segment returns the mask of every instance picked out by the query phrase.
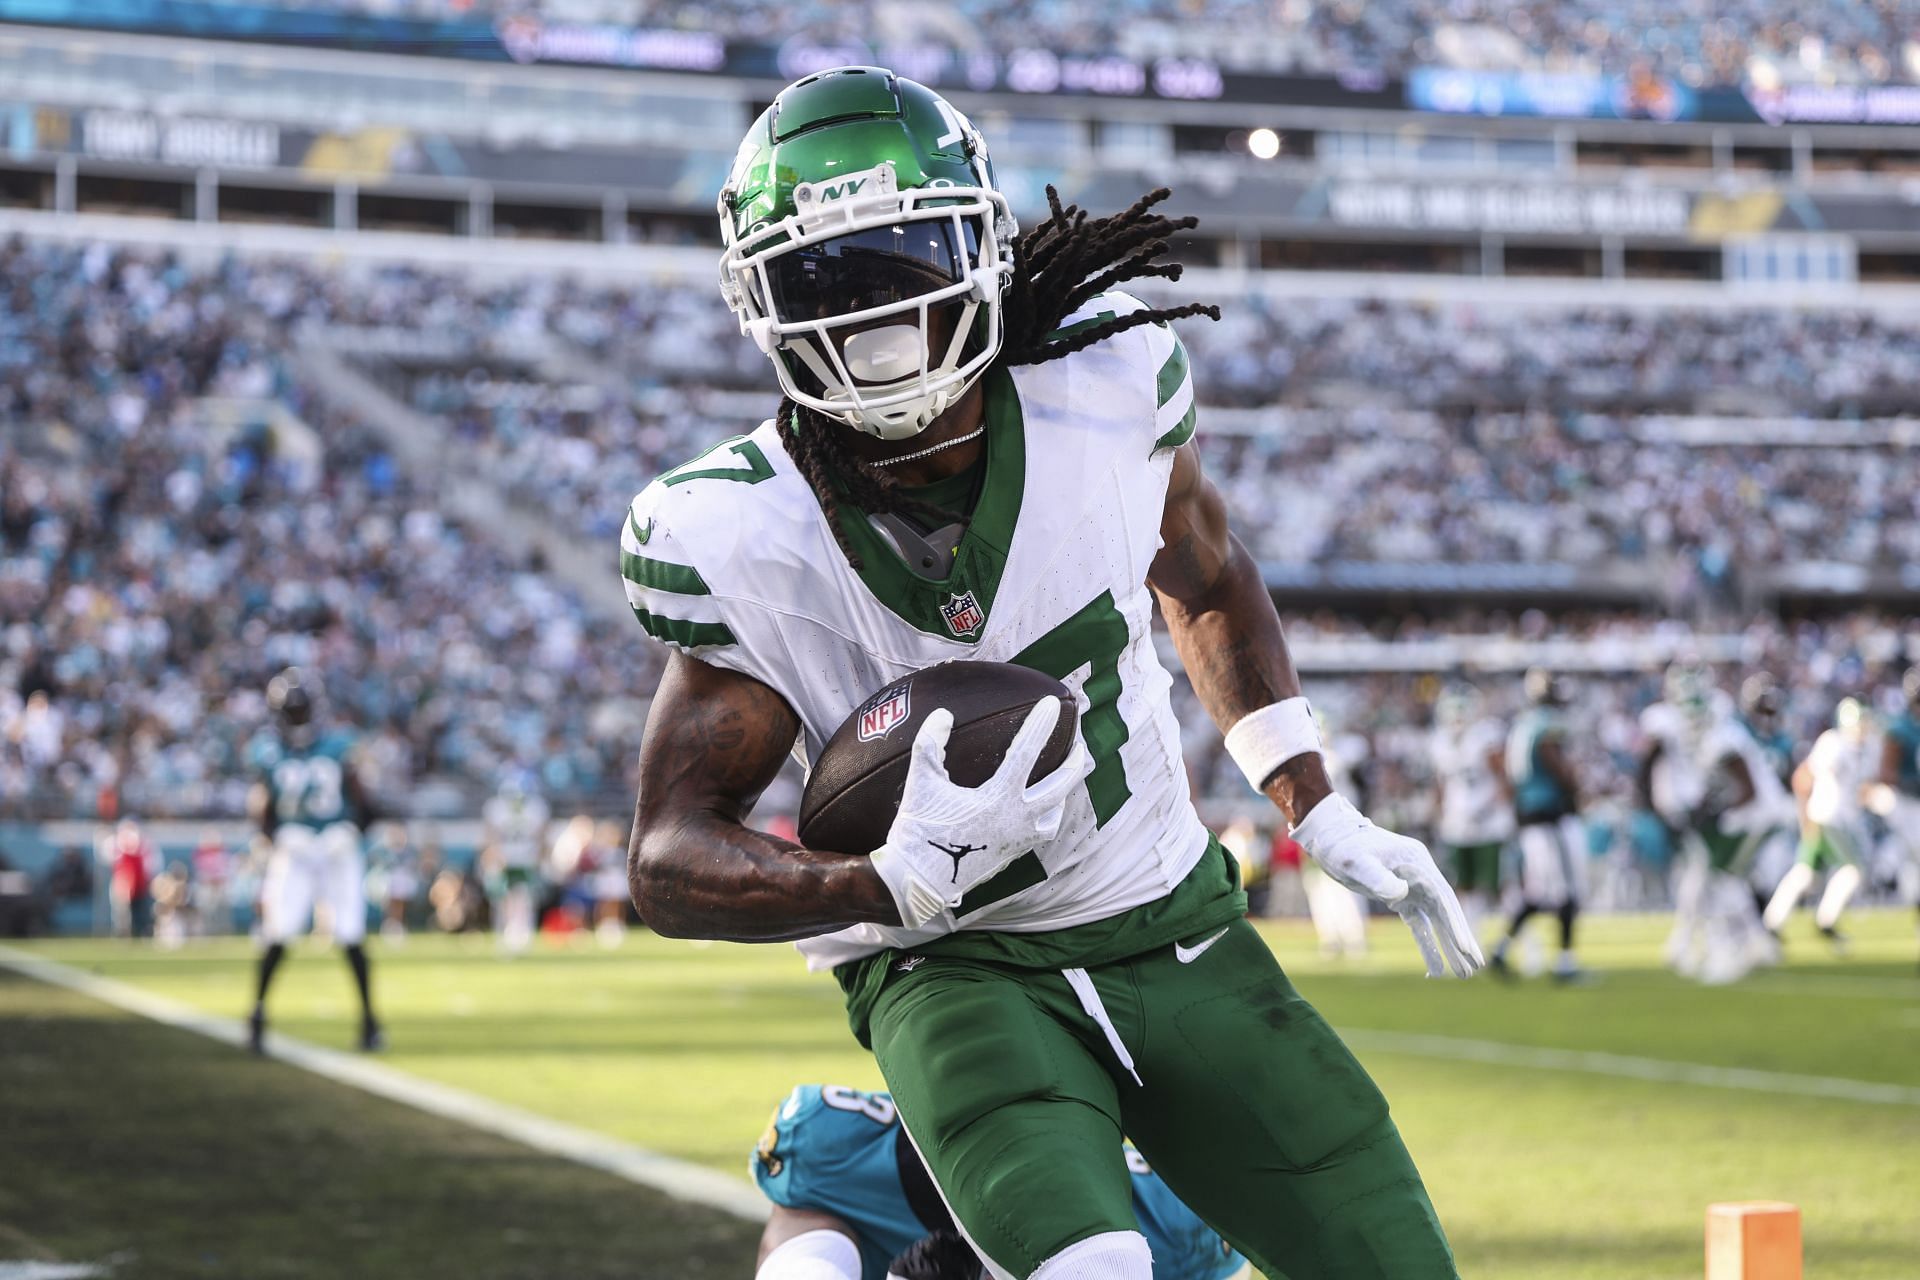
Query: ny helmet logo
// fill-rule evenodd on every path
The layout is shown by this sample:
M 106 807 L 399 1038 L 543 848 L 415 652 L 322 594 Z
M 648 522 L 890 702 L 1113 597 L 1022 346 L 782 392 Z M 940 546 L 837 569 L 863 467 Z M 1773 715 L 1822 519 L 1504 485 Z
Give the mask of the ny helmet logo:
M 857 194 L 865 184 L 867 180 L 860 178 L 852 178 L 842 183 L 823 186 L 820 192 L 820 200 L 829 201 L 839 199 L 845 196 Z
M 971 590 L 951 595 L 940 607 L 942 617 L 951 634 L 959 638 L 969 637 L 978 632 L 984 624 L 985 614 Z

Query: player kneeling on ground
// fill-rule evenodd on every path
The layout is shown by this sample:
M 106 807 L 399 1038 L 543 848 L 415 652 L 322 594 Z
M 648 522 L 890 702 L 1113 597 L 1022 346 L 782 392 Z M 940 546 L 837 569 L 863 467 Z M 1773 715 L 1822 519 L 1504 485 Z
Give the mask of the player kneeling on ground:
M 1442 1280 L 1457 1273 L 1442 1229 L 1379 1089 L 1283 973 L 1251 924 L 1231 860 L 1195 814 L 1151 621 L 1156 597 L 1193 684 L 1236 760 L 1327 873 L 1403 915 L 1435 972 L 1473 973 L 1482 959 L 1458 904 L 1422 844 L 1375 827 L 1332 789 L 1274 605 L 1199 461 L 1190 361 L 1169 321 L 1212 308 L 1153 309 L 1112 288 L 1130 278 L 1178 273 L 1153 261 L 1191 221 L 1158 216 L 1159 191 L 1109 219 L 1064 208 L 1021 237 L 977 131 L 952 105 L 918 84 L 876 68 L 838 68 L 790 85 L 752 127 L 721 194 L 724 296 L 774 366 L 784 396 L 770 420 L 649 484 L 623 521 L 620 564 L 641 627 L 675 649 L 650 707 L 629 868 L 640 915 L 667 936 L 798 941 L 811 967 L 835 971 L 856 1037 L 873 1050 L 900 1116 L 962 1231 L 998 1280 L 1147 1280 L 1153 1272 L 1121 1146 L 1125 1133 L 1198 1213 L 1266 1273 L 1354 1280 Z M 946 771 L 951 715 L 937 710 L 918 729 L 897 815 L 877 848 L 808 849 L 749 828 L 742 819 L 795 745 L 810 762 L 866 696 L 926 667 L 958 658 L 1027 666 L 1065 683 L 1081 707 L 1074 752 L 1047 777 L 1027 774 L 1062 705 L 1043 697 L 990 782 L 961 788 Z
M 254 759 L 262 778 L 249 795 L 249 812 L 273 845 L 262 889 L 264 950 L 259 961 L 255 1003 L 249 1019 L 249 1045 L 256 1054 L 264 1052 L 267 995 L 289 941 L 307 928 L 317 902 L 327 904 L 333 937 L 343 949 L 354 978 L 362 1013 L 358 1047 L 373 1052 L 385 1043 L 371 1003 L 369 962 L 364 947 L 366 912 L 361 826 L 370 816 L 362 789 L 351 766 L 352 738 L 344 734 L 322 734 L 315 722 L 315 701 L 299 670 L 287 669 L 270 681 L 267 700 L 276 722 L 254 745 Z
M 832 1086 L 801 1085 L 779 1107 L 754 1153 L 752 1173 L 775 1207 L 762 1238 L 758 1280 L 979 1280 L 983 1273 L 978 1255 L 956 1233 L 952 1218 L 905 1132 L 890 1095 Z M 1153 1280 L 1226 1280 L 1246 1274 L 1244 1261 L 1174 1195 L 1130 1146 L 1123 1153 L 1131 1179 L 1133 1208 L 1153 1257 Z

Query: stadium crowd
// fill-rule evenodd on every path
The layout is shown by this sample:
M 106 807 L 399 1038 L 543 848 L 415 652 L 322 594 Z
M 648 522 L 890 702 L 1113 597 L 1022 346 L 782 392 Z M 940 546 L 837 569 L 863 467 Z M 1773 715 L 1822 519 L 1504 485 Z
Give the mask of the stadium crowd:
M 1920 79 L 1913 8 L 1909 0 L 1833 0 L 1813 15 L 1775 0 L 1606 3 L 1588 0 L 1496 4 L 1488 0 L 1400 0 L 1365 5 L 1347 0 L 1104 0 L 967 0 L 935 10 L 883 0 L 838 4 L 808 0 L 782 8 L 782 29 L 817 43 L 860 43 L 876 48 L 930 46 L 963 52 L 1037 50 L 1074 55 L 1179 53 L 1212 57 L 1228 65 L 1315 74 L 1394 73 L 1429 65 L 1604 74 L 1655 73 L 1694 85 L 1905 82 Z M 750 41 L 766 37 L 766 5 L 747 0 L 276 0 L 287 8 L 437 19 L 538 16 L 549 20 L 684 29 Z
M 486 787 L 506 764 L 538 760 L 548 786 L 568 792 L 620 780 L 633 757 L 639 727 L 632 698 L 656 660 L 642 645 L 614 652 L 587 644 L 582 610 L 543 573 L 444 517 L 367 428 L 290 381 L 278 359 L 285 335 L 270 323 L 292 273 L 234 263 L 200 274 L 170 260 L 13 243 L 0 256 L 0 662 L 0 802 L 61 812 L 238 813 L 246 786 L 245 747 L 266 713 L 261 692 L 270 673 L 293 663 L 316 671 L 336 717 L 364 733 L 366 781 L 383 801 L 419 805 L 433 780 Z
M 428 477 L 404 474 L 374 431 L 292 375 L 288 354 L 315 331 L 359 334 L 356 360 L 414 408 L 440 418 L 458 447 L 518 503 L 568 524 L 590 548 L 607 545 L 631 495 L 661 468 L 750 425 L 770 407 L 761 361 L 702 285 L 475 284 L 458 276 L 400 268 L 352 275 L 299 263 L 229 260 L 209 269 L 158 256 L 12 243 L 0 260 L 0 796 L 91 813 L 106 795 L 142 814 L 238 812 L 265 677 L 290 661 L 316 668 L 340 715 L 366 731 L 375 789 L 417 805 L 459 804 L 512 764 L 539 762 L 552 795 L 622 792 L 658 655 L 646 644 L 591 645 L 582 609 L 547 575 L 440 513 Z M 1920 329 L 1864 313 L 1591 311 L 1485 313 L 1404 303 L 1306 302 L 1287 308 L 1235 303 L 1230 324 L 1186 326 L 1204 396 L 1208 461 L 1259 558 L 1282 567 L 1333 561 L 1642 563 L 1723 588 L 1745 566 L 1796 560 L 1905 564 L 1920 559 L 1920 462 L 1911 448 L 1695 444 L 1659 435 L 1659 419 L 1575 411 L 1608 405 L 1684 415 L 1732 388 L 1760 409 L 1842 418 L 1916 373 Z M 1858 675 L 1838 657 L 1809 665 L 1823 701 Z M 1849 653 L 1857 623 L 1820 630 L 1809 653 Z M 1417 721 L 1421 699 L 1401 697 L 1391 715 Z M 1653 633 L 1666 624 L 1645 618 L 1605 626 Z

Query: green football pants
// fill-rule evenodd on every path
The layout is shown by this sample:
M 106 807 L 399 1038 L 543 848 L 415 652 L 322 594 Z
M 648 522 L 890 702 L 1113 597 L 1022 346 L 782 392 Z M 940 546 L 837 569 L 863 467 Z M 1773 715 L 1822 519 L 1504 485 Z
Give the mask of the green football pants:
M 1454 886 L 1462 894 L 1478 889 L 1493 894 L 1499 891 L 1499 869 L 1504 846 L 1503 842 L 1493 842 L 1450 846 L 1454 871 Z
M 1281 1280 L 1447 1280 L 1457 1275 L 1449 1245 L 1381 1093 L 1324 1020 L 1298 995 L 1254 929 L 1241 919 L 1212 934 L 1086 971 L 1034 971 L 963 959 L 924 958 L 903 972 L 895 961 L 872 1012 L 873 1049 L 906 1127 L 962 1228 L 1002 1276 L 1024 1278 L 1063 1247 L 1103 1232 L 1136 1230 L 1121 1136 L 1129 1137 L 1172 1189 L 1265 1275 Z

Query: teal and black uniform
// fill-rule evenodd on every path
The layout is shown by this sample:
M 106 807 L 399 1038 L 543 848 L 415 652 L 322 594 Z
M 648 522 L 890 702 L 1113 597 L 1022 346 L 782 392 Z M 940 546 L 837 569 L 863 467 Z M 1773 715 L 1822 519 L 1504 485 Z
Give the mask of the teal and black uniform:
M 1551 708 L 1535 707 L 1524 712 L 1514 726 L 1509 740 L 1507 762 L 1513 788 L 1516 819 L 1519 826 L 1553 823 L 1576 812 L 1575 798 L 1563 781 L 1545 767 L 1541 753 L 1548 742 L 1565 737 L 1565 725 L 1561 716 Z
M 1904 796 L 1920 800 L 1920 714 L 1909 708 L 1891 721 L 1886 730 L 1887 736 L 1897 747 L 1896 773 L 1892 786 Z
M 355 745 L 352 735 L 340 732 L 321 735 L 305 743 L 283 733 L 264 732 L 254 740 L 250 753 L 254 767 L 268 791 L 267 820 L 272 831 L 289 824 L 316 830 L 355 820 L 347 790 L 347 764 Z
M 890 1094 L 809 1084 L 796 1087 L 776 1112 L 750 1163 L 753 1177 L 774 1205 L 834 1215 L 854 1230 L 862 1259 L 862 1280 L 885 1280 L 889 1262 L 925 1234 L 954 1228 L 951 1219 L 898 1119 Z M 1131 1147 L 1124 1151 L 1131 1176 L 1134 1213 L 1153 1254 L 1155 1280 L 1225 1280 L 1239 1272 L 1246 1262 L 1179 1199 Z

